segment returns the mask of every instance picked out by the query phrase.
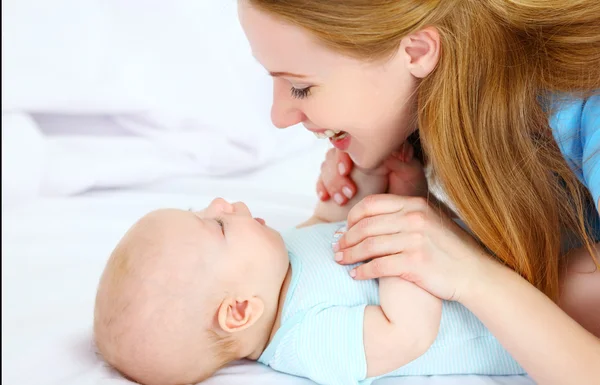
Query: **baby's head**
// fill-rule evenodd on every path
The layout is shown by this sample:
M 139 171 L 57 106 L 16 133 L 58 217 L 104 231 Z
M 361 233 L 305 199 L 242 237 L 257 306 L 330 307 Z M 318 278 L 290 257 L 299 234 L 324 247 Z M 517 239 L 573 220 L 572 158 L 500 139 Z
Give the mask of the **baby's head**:
M 101 279 L 96 299 L 94 331 L 97 348 L 107 362 L 132 380 L 148 385 L 181 385 L 198 382 L 210 376 L 220 367 L 234 360 L 246 357 L 256 359 L 264 348 L 277 313 L 280 290 L 289 267 L 289 262 L 282 238 L 276 231 L 266 226 L 262 220 L 254 219 L 244 203 L 231 204 L 221 199 L 215 199 L 206 209 L 199 212 L 176 210 L 161 210 L 150 213 L 141 219 L 128 231 L 112 253 Z

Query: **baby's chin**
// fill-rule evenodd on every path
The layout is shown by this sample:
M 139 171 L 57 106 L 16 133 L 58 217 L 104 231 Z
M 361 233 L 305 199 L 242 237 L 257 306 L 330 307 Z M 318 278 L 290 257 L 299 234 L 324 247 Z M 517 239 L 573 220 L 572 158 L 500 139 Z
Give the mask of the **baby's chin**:
M 286 250 L 286 247 L 282 236 L 280 232 L 271 227 L 266 224 L 263 224 L 264 228 L 266 229 L 270 236 L 269 235 L 270 240 L 273 245 L 274 248 L 283 249 L 281 250 Z
M 280 233 L 272 229 L 274 235 L 277 239 L 276 240 L 276 247 L 274 252 L 277 256 L 277 261 L 281 262 L 282 270 L 285 266 L 285 273 L 287 273 L 287 269 L 289 266 L 289 258 L 286 245 Z

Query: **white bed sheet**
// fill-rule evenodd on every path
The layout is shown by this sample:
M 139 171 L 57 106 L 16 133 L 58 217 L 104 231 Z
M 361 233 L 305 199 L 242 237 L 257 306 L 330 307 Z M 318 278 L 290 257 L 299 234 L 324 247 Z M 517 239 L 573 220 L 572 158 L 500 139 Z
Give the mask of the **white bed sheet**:
M 256 173 L 232 178 L 203 178 L 174 180 L 136 190 L 92 192 L 78 197 L 36 200 L 20 207 L 5 208 L 2 219 L 2 385 L 73 385 L 128 384 L 125 380 L 105 366 L 95 354 L 91 340 L 92 311 L 96 286 L 108 254 L 128 227 L 143 214 L 158 207 L 201 208 L 217 195 L 233 200 L 244 199 L 255 215 L 262 217 L 274 228 L 281 229 L 294 225 L 308 216 L 314 203 L 314 183 L 322 157 L 322 148 Z M 269 385 L 313 384 L 306 380 L 277 373 L 259 364 L 242 361 L 229 366 L 207 381 L 208 385 L 264 384 Z M 378 385 L 432 385 L 532 385 L 532 381 L 524 377 L 457 376 L 453 377 L 420 377 L 379 380 Z

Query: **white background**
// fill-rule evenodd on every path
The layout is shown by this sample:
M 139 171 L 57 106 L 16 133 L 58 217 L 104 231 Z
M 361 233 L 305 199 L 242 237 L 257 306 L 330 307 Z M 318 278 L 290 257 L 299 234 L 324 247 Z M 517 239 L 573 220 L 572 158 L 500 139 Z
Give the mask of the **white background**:
M 270 122 L 271 81 L 266 72 L 253 58 L 238 21 L 235 0 L 177 0 L 173 1 L 145 0 L 3 0 L 2 39 L 3 60 L 2 111 L 3 167 L 3 204 L 38 196 L 61 196 L 77 194 L 92 189 L 136 186 L 174 176 L 205 175 L 227 175 L 255 170 L 310 147 L 315 140 L 302 129 L 276 130 Z

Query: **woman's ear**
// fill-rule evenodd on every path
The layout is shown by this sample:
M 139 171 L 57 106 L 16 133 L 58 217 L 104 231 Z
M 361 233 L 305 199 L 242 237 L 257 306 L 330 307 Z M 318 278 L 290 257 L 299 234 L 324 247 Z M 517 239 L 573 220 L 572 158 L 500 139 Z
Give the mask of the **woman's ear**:
M 428 27 L 407 36 L 402 40 L 400 48 L 401 52 L 406 59 L 406 65 L 411 74 L 417 78 L 423 78 L 427 76 L 434 70 L 438 63 L 441 51 L 440 42 L 440 36 L 438 30 L 433 27 Z
M 218 310 L 218 322 L 221 329 L 228 333 L 234 333 L 242 331 L 254 325 L 260 318 L 264 311 L 264 302 L 260 299 L 256 297 L 252 297 L 248 299 L 235 299 L 232 297 L 227 297 L 222 302 Z

